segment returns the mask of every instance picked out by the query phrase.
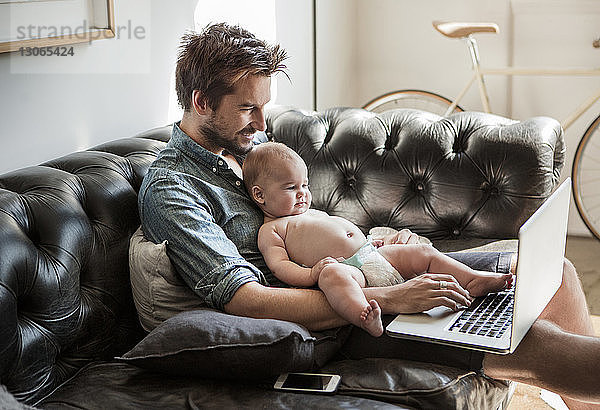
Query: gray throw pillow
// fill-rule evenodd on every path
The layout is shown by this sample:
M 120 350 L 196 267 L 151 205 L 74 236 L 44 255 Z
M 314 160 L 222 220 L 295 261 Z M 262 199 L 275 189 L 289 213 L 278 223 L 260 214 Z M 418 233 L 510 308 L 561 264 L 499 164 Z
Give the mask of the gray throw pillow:
M 350 326 L 312 334 L 302 326 L 291 322 L 269 319 L 257 319 L 235 316 L 209 309 L 201 309 L 181 313 L 159 325 L 131 350 L 117 359 L 128 362 L 146 369 L 173 375 L 231 379 L 253 379 L 274 376 L 284 372 L 305 371 L 320 367 L 328 361 L 338 350 L 349 334 Z

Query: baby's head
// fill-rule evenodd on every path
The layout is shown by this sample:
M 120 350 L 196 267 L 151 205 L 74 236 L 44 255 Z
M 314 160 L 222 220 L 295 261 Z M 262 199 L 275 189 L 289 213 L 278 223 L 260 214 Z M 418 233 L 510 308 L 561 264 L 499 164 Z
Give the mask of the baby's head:
M 247 155 L 243 165 L 243 173 L 245 186 L 251 197 L 258 205 L 266 216 L 274 218 L 302 214 L 309 209 L 312 197 L 308 187 L 307 167 L 301 157 L 291 149 L 282 143 L 266 142 L 255 146 Z

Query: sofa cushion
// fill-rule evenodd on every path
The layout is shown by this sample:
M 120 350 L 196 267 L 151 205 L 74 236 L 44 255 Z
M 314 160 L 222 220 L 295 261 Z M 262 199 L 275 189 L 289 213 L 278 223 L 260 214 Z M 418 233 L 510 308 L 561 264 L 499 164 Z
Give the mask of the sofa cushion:
M 294 323 L 270 319 L 257 319 L 235 316 L 209 309 L 201 309 L 181 313 L 164 322 L 152 331 L 130 351 L 118 359 L 152 370 L 175 375 L 233 379 L 245 378 L 250 379 L 277 375 L 281 373 L 297 371 L 306 371 L 323 365 L 335 354 L 345 340 L 350 331 L 348 327 L 311 334 L 306 328 Z
M 349 395 L 338 394 L 334 395 L 300 394 L 273 390 L 274 380 L 239 380 L 235 382 L 223 380 L 188 377 L 168 377 L 127 364 L 114 362 L 104 363 L 95 362 L 86 366 L 75 376 L 59 387 L 51 396 L 46 398 L 39 404 L 39 408 L 62 410 L 66 407 L 70 409 L 138 409 L 142 410 L 183 409 L 296 409 L 300 408 L 337 410 L 342 408 L 349 409 L 412 409 L 412 408 Z
M 510 382 L 493 379 L 479 375 L 475 372 L 441 365 L 397 359 L 379 358 L 365 358 L 367 359 L 332 361 L 320 370 L 321 372 L 341 375 L 341 382 L 337 394 L 364 397 L 421 409 L 462 409 L 466 408 L 483 409 L 503 408 L 502 404 L 509 389 Z
M 166 320 L 181 312 L 197 309 L 203 307 L 203 302 L 183 281 L 175 271 L 166 252 L 167 241 L 156 244 L 144 238 L 143 233 L 140 226 L 130 239 L 129 256 L 130 277 L 134 301 L 140 321 L 146 331 L 150 331 Z
M 272 390 L 275 378 L 260 380 L 239 380 L 234 383 L 224 380 L 187 377 L 168 377 L 124 363 L 91 363 L 61 386 L 51 395 L 38 404 L 43 409 L 64 409 L 67 402 L 69 407 L 81 409 L 98 408 L 100 402 L 103 408 L 152 409 L 175 408 L 204 408 L 227 409 L 231 408 L 272 409 L 316 408 L 321 409 L 466 409 L 497 409 L 509 391 L 507 382 L 495 380 L 469 372 L 438 365 L 431 365 L 396 359 L 364 359 L 332 362 L 319 371 L 333 372 L 342 375 L 337 395 L 300 394 Z

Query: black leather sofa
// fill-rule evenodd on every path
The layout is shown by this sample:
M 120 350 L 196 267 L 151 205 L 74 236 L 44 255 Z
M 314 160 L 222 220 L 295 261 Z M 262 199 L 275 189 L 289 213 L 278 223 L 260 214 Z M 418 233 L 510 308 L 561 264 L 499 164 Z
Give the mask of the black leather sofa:
M 334 396 L 274 392 L 271 380 L 224 380 L 209 377 L 176 377 L 150 371 L 113 359 L 131 348 L 146 335 L 138 323 L 129 280 L 128 255 L 129 239 L 139 225 L 136 196 L 145 172 L 170 135 L 170 127 L 162 127 L 0 176 L 0 383 L 22 404 L 45 408 L 411 408 L 497 408 L 506 403 L 511 384 L 450 367 L 396 359 L 374 358 L 329 361 L 323 369 L 342 374 L 342 386 Z M 461 113 L 445 118 L 414 110 L 397 110 L 378 115 L 359 109 L 334 108 L 317 114 L 277 106 L 268 112 L 268 135 L 291 146 L 307 161 L 315 207 L 350 219 L 367 232 L 373 226 L 407 227 L 425 236 L 445 250 L 460 249 L 516 236 L 519 226 L 553 190 L 563 164 L 564 148 L 560 124 L 549 118 L 535 118 L 520 122 L 482 113 Z M 0 394 L 5 406 L 17 405 Z

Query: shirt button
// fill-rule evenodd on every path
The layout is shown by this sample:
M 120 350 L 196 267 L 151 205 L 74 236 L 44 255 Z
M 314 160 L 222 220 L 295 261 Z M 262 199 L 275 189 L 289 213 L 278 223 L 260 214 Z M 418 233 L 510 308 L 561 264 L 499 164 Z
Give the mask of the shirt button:
M 218 163 L 218 165 L 221 165 L 219 166 L 223 165 L 223 161 L 219 160 Z
M 214 166 L 212 169 L 213 172 L 216 172 L 217 170 Z
M 238 186 L 242 185 L 241 184 L 241 183 L 239 180 L 234 183 Z

